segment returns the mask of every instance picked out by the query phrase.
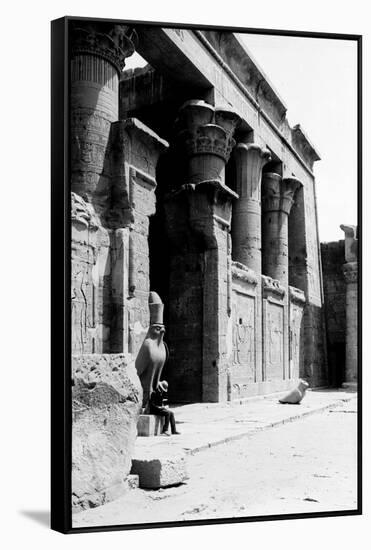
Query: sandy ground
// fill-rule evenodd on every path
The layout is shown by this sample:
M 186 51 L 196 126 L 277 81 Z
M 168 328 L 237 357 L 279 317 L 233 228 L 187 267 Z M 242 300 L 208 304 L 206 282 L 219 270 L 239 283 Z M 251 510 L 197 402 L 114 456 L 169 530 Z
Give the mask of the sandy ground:
M 241 440 L 220 445 L 188 457 L 189 481 L 181 486 L 153 491 L 137 489 L 115 501 L 98 508 L 85 511 L 73 516 L 73 527 L 153 522 L 193 520 L 234 517 L 248 517 L 261 515 L 351 510 L 357 507 L 357 449 L 356 400 L 339 407 L 290 423 L 271 428 Z

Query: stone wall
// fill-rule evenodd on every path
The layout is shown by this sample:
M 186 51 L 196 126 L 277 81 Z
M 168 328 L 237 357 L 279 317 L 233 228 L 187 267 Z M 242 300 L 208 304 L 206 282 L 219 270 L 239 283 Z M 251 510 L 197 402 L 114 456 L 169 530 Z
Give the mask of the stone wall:
M 338 386 L 344 381 L 346 329 L 346 284 L 343 271 L 343 266 L 345 262 L 345 251 L 344 240 L 321 244 L 321 250 L 325 306 L 325 313 L 328 353 L 329 375 L 329 382 L 333 385 Z
M 291 129 L 285 117 L 286 107 L 233 34 L 138 27 L 139 51 L 153 65 L 121 75 L 124 58 L 134 51 L 136 32 L 124 26 L 113 29 L 104 23 L 98 30 L 93 24 L 79 31 L 72 64 L 72 187 L 76 208 L 72 220 L 72 271 L 73 351 L 77 354 L 137 354 L 149 324 L 148 295 L 154 281 L 160 284 L 165 300 L 169 362 L 164 373 L 170 384 L 170 398 L 175 401 L 222 401 L 281 390 L 302 375 L 313 385 L 323 385 L 327 379 L 320 265 L 313 163 L 320 158 L 299 126 Z M 112 52 L 101 50 L 113 41 L 101 40 L 106 34 L 118 43 Z M 224 174 L 234 164 L 234 182 Z M 155 132 L 166 136 L 172 143 L 165 142 Z M 162 260 L 167 273 L 161 276 Z M 155 255 L 161 247 L 160 261 Z
M 123 355 L 97 354 L 86 354 L 72 356 L 72 417 L 73 421 L 72 440 L 72 505 L 75 512 L 85 508 L 97 506 L 116 498 L 126 490 L 125 482 L 131 468 L 131 460 L 137 431 L 136 427 L 142 401 L 142 389 L 132 359 Z

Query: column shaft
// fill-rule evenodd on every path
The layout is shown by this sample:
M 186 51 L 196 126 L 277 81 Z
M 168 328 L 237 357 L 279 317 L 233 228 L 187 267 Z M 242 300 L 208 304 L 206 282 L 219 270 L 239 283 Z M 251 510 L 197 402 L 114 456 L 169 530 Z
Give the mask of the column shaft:
M 288 256 L 288 217 L 293 201 L 293 197 L 296 190 L 301 183 L 294 178 L 288 178 L 282 179 L 280 175 L 273 173 L 266 173 L 263 177 L 263 214 L 262 218 L 263 236 L 263 273 L 280 282 L 284 288 L 288 288 L 289 275 Z
M 345 377 L 345 384 L 357 384 L 358 348 L 358 327 L 357 316 L 358 294 L 358 266 L 356 262 L 352 262 L 344 265 L 344 273 L 346 281 L 346 354 Z
M 71 160 L 72 190 L 93 204 L 97 212 L 102 211 L 106 205 L 109 193 L 109 163 L 107 157 L 111 126 L 118 118 L 119 90 L 119 73 L 124 66 L 125 58 L 134 52 L 133 35 L 129 38 L 127 27 L 121 25 L 99 24 L 78 21 L 73 24 L 72 33 L 71 88 Z
M 172 256 L 177 259 L 170 272 L 170 289 L 171 301 L 169 313 L 170 355 L 170 382 L 179 400 L 196 401 L 225 401 L 228 397 L 227 353 L 227 329 L 230 312 L 230 292 L 231 278 L 227 273 L 231 268 L 229 238 L 232 204 L 237 195 L 225 186 L 225 164 L 235 143 L 232 136 L 239 119 L 237 115 L 227 109 L 214 108 L 203 101 L 192 100 L 182 106 L 177 120 L 179 149 L 186 158 L 187 170 L 185 184 L 168 196 L 166 204 L 167 227 L 172 247 Z
M 258 274 L 261 274 L 261 204 L 260 200 L 261 172 L 264 165 L 270 158 L 269 151 L 261 148 L 256 144 L 238 144 L 234 151 L 236 163 L 236 168 L 237 184 L 236 188 L 239 198 L 233 205 L 232 228 L 233 254 L 233 259 L 247 266 Z

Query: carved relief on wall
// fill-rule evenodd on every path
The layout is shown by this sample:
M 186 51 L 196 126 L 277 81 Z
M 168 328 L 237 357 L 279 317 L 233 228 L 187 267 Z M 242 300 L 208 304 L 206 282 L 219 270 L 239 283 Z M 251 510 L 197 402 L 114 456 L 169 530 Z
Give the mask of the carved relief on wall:
M 294 287 L 289 287 L 290 305 L 289 328 L 289 378 L 298 378 L 300 375 L 300 366 L 303 361 L 303 351 L 301 344 L 302 319 L 306 300 L 304 292 Z
M 266 304 L 264 340 L 265 354 L 265 381 L 278 380 L 282 380 L 284 377 L 284 343 L 283 339 L 284 333 L 284 310 L 282 305 L 267 301 Z
M 289 339 L 289 378 L 295 378 L 299 377 L 300 353 L 300 336 L 301 330 L 302 310 L 303 309 L 294 304 L 290 304 L 290 316 Z
M 71 255 L 71 325 L 72 353 L 93 353 L 101 351 L 101 344 L 102 336 L 98 334 L 98 326 L 101 322 L 97 317 L 101 317 L 99 304 L 100 300 L 99 271 L 104 271 L 104 268 L 98 266 L 102 256 L 101 251 L 106 249 L 105 237 L 100 228 L 99 221 L 92 205 L 85 201 L 77 193 L 71 193 L 71 222 L 72 226 Z
M 234 291 L 234 307 L 232 339 L 233 343 L 232 354 L 232 362 L 234 366 L 234 370 L 244 374 L 249 378 L 251 382 L 255 381 L 255 301 L 255 297 Z
M 71 288 L 72 346 L 72 353 L 92 353 L 96 352 L 95 332 L 96 322 L 96 288 L 93 282 L 93 277 L 92 273 L 94 253 L 87 245 L 85 251 L 81 250 L 81 247 L 72 244 Z M 87 253 L 84 259 L 83 252 Z

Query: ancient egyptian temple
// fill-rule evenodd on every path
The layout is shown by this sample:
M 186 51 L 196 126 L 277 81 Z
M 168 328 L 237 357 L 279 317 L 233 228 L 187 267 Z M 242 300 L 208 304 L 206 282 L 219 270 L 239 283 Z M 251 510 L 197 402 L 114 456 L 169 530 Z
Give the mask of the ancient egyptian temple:
M 162 375 L 169 383 L 169 397 L 174 402 L 226 402 L 293 388 L 301 376 L 313 387 L 327 385 L 327 376 L 320 249 L 318 239 L 314 163 L 320 157 L 299 124 L 291 128 L 286 117 L 286 106 L 249 53 L 240 37 L 230 32 L 165 28 L 153 26 L 74 21 L 71 41 L 70 104 L 72 227 L 72 353 L 81 363 L 99 355 L 134 362 L 149 325 L 148 292 L 157 292 L 164 304 L 165 339 L 170 353 Z M 125 70 L 125 60 L 135 52 L 148 62 L 144 67 Z

